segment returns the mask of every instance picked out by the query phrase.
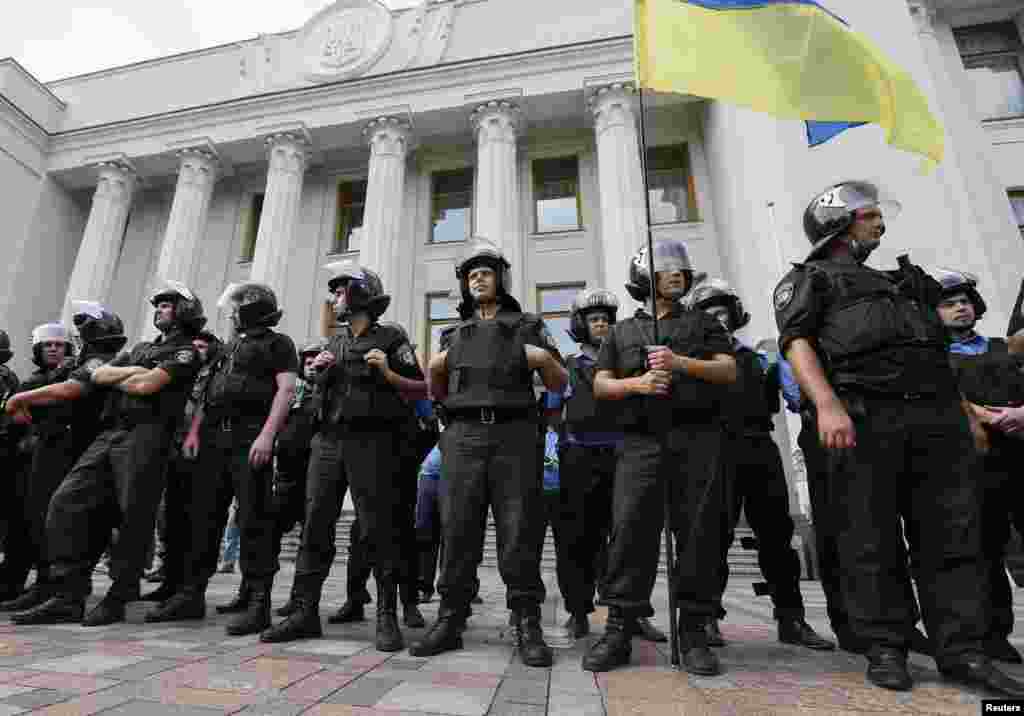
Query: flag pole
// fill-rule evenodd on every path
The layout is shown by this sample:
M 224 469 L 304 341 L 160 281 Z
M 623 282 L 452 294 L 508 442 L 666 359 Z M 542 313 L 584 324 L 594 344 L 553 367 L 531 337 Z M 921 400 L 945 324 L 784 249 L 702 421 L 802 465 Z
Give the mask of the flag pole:
M 645 205 L 647 258 L 650 281 L 651 314 L 653 323 L 653 345 L 660 345 L 659 323 L 657 305 L 657 281 L 655 269 L 652 217 L 646 155 L 647 147 L 645 109 L 642 86 L 637 82 L 639 101 L 640 154 L 643 192 Z M 679 639 L 677 625 L 676 573 L 671 525 L 673 512 L 672 507 L 672 488 L 671 481 L 665 478 L 664 540 L 666 556 L 666 570 L 668 583 L 670 662 L 675 669 L 680 667 Z M 663 443 L 661 452 L 664 459 L 665 447 Z

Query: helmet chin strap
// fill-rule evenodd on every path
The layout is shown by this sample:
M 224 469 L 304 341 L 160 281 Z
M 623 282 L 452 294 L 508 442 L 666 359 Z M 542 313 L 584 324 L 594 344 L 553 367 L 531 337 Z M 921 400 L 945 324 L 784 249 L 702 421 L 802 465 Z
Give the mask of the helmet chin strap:
M 849 245 L 850 254 L 858 264 L 862 264 L 866 262 L 871 253 L 877 248 L 877 245 L 873 246 L 869 246 L 858 240 L 850 238 L 848 246 Z

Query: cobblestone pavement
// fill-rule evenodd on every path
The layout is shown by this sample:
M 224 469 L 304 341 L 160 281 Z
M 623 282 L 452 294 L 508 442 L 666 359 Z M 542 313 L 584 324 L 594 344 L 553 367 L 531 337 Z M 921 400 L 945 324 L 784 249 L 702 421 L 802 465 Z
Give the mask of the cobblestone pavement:
M 940 680 L 930 660 L 914 655 L 912 661 L 917 687 L 910 695 L 887 692 L 865 685 L 863 660 L 840 652 L 823 654 L 777 643 L 767 598 L 754 598 L 749 580 L 732 582 L 726 597 L 729 615 L 722 630 L 730 645 L 719 651 L 726 671 L 717 678 L 695 678 L 669 669 L 666 646 L 635 641 L 631 667 L 595 677 L 579 668 L 585 643 L 573 644 L 559 625 L 564 621 L 552 575 L 548 575 L 549 598 L 543 615 L 549 642 L 557 649 L 552 669 L 531 669 L 520 665 L 508 638 L 501 582 L 495 570 L 481 570 L 483 606 L 475 606 L 464 650 L 429 659 L 377 652 L 373 647 L 373 623 L 325 627 L 325 638 L 280 645 L 261 645 L 256 637 L 230 638 L 223 633 L 226 617 L 215 615 L 213 605 L 229 599 L 238 583 L 238 575 L 217 575 L 210 589 L 207 621 L 149 625 L 142 622 L 147 603 L 131 604 L 128 623 L 89 629 L 74 625 L 23 628 L 0 622 L 0 716 L 25 712 L 81 716 L 94 713 L 196 716 L 223 713 L 324 716 L 379 714 L 494 716 L 670 714 L 858 714 L 863 713 L 980 714 L 980 694 L 949 687 Z M 802 583 L 811 623 L 825 634 L 824 601 L 816 582 Z M 343 599 L 343 571 L 339 567 L 325 590 L 324 619 Z M 284 566 L 274 591 L 274 604 L 282 604 L 292 581 L 292 566 Z M 664 583 L 654 591 L 661 627 L 666 627 Z M 422 607 L 429 620 L 436 614 L 437 600 Z M 96 595 L 102 594 L 110 582 L 97 575 Z M 596 632 L 604 616 L 600 610 L 593 618 Z M 422 632 L 406 629 L 407 641 Z

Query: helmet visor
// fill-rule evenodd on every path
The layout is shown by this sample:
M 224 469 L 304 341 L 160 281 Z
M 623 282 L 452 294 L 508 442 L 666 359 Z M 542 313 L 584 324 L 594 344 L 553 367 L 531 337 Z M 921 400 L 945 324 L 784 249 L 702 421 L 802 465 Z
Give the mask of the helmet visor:
M 76 326 L 83 323 L 87 317 L 97 320 L 102 319 L 106 311 L 100 303 L 91 301 L 72 301 L 71 305 L 73 320 Z
M 659 272 L 692 271 L 692 265 L 685 244 L 678 240 L 664 240 L 654 243 L 654 271 Z
M 194 301 L 196 298 L 192 291 L 182 283 L 178 281 L 165 279 L 159 282 L 156 290 L 153 294 L 154 302 L 158 297 L 172 294 L 176 294 L 189 301 Z
M 978 277 L 971 273 L 941 267 L 932 271 L 931 274 L 939 283 L 944 291 L 950 291 L 959 288 L 977 288 L 978 284 Z
M 330 273 L 330 283 L 346 279 L 362 280 L 366 278 L 366 274 L 358 264 L 352 260 L 345 260 L 343 261 L 333 262 L 324 266 L 324 269 Z
M 34 346 L 44 342 L 57 340 L 65 342 L 69 341 L 68 332 L 62 323 L 48 323 L 35 327 L 32 332 L 32 345 Z
M 863 209 L 878 208 L 886 220 L 893 220 L 902 213 L 902 203 L 882 193 L 876 185 L 866 182 L 846 182 L 825 193 L 820 202 L 820 206 L 830 208 L 842 209 L 853 212 Z

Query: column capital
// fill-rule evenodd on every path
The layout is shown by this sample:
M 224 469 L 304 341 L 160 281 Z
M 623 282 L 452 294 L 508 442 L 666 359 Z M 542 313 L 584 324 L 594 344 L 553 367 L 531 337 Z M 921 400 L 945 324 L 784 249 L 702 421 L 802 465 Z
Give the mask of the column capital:
M 934 26 L 937 15 L 937 11 L 932 0 L 908 0 L 908 5 L 911 16 L 914 21 L 917 32 L 920 35 L 930 34 L 934 35 L 935 31 Z
M 512 102 L 501 100 L 494 100 L 477 106 L 470 116 L 470 120 L 479 144 L 495 141 L 514 143 L 522 124 L 522 112 L 519 106 Z
M 271 169 L 281 171 L 300 174 L 304 173 L 309 156 L 310 141 L 306 133 L 295 131 L 284 131 L 268 135 L 264 141 L 267 148 Z
M 219 157 L 216 153 L 207 148 L 201 147 L 188 147 L 176 151 L 175 155 L 179 158 L 179 180 L 188 183 L 192 183 L 203 180 L 214 182 L 219 178 L 222 169 Z
M 412 136 L 412 127 L 410 122 L 404 118 L 393 116 L 381 116 L 368 121 L 362 131 L 362 135 L 370 147 L 372 155 L 392 155 L 405 156 L 410 147 Z
M 137 186 L 138 176 L 134 167 L 127 160 L 110 160 L 99 162 L 95 166 L 98 175 L 96 190 L 97 194 L 110 195 L 120 195 L 129 199 Z
M 631 127 L 635 123 L 634 98 L 637 92 L 633 82 L 617 82 L 596 87 L 588 100 L 588 106 L 594 118 L 596 131 L 600 133 L 611 126 L 617 126 L 628 123 Z

